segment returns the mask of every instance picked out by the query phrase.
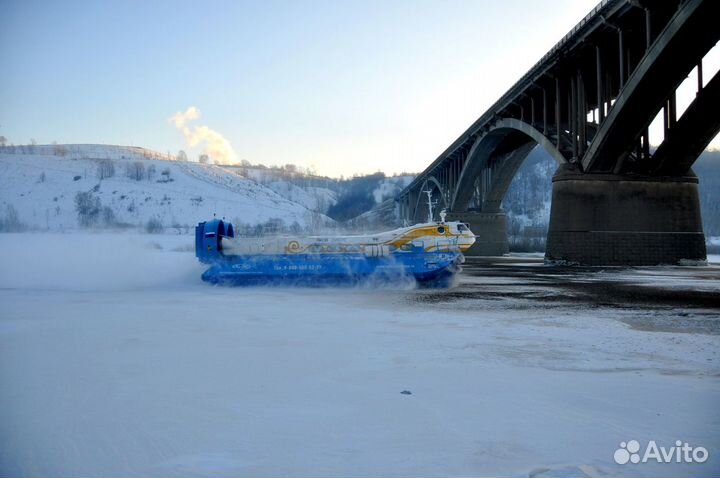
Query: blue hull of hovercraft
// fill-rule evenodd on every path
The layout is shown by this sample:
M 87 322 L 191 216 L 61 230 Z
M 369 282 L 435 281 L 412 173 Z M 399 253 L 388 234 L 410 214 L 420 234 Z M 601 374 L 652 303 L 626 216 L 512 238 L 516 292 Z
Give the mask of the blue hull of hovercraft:
M 455 251 L 426 252 L 422 247 L 414 247 L 409 250 L 376 257 L 369 257 L 362 253 L 299 253 L 238 255 L 223 253 L 222 239 L 235 236 L 231 224 L 216 219 L 200 223 L 196 228 L 196 255 L 200 261 L 211 266 L 202 276 L 203 281 L 215 284 L 242 286 L 247 285 L 353 285 L 365 282 L 378 283 L 395 283 L 411 279 L 424 286 L 433 287 L 445 287 L 449 286 L 463 259 L 462 253 Z
M 423 285 L 432 286 L 449 286 L 452 277 L 459 269 L 460 254 L 450 252 L 426 253 L 405 252 L 386 257 L 370 258 L 360 254 L 313 254 L 244 256 L 230 255 L 215 263 L 201 276 L 204 281 L 215 284 L 232 285 L 351 285 L 368 282 L 387 283 L 401 282 L 410 278 Z

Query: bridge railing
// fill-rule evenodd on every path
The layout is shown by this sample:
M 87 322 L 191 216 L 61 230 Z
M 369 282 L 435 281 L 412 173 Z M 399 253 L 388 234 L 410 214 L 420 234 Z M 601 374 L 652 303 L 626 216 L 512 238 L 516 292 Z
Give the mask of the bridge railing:
M 521 82 L 534 70 L 540 66 L 551 56 L 560 49 L 566 43 L 582 28 L 592 19 L 596 17 L 599 12 L 607 6 L 607 5 L 616 0 L 603 0 L 589 13 L 569 32 L 548 51 L 528 72 L 520 81 Z
M 564 47 L 579 32 L 594 18 L 611 3 L 618 3 L 620 0 L 603 0 L 595 7 L 559 41 L 514 84 L 490 109 L 489 113 L 495 111 L 497 107 L 502 105 L 517 95 L 517 90 L 522 89 L 529 79 L 536 76 L 549 59 Z M 484 119 L 484 115 L 472 126 L 474 127 L 479 121 Z

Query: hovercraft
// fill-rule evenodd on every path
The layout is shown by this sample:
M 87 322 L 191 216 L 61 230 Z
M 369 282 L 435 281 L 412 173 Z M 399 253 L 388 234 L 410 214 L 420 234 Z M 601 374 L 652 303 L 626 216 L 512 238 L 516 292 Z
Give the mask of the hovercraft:
M 258 285 L 275 284 L 328 285 L 355 284 L 366 281 L 392 282 L 411 279 L 424 286 L 448 286 L 464 261 L 463 253 L 473 245 L 476 238 L 465 223 L 454 221 L 446 222 L 442 211 L 440 221 L 433 221 L 370 235 L 289 237 L 285 236 L 251 238 L 235 237 L 233 225 L 218 218 L 196 225 L 196 255 L 200 262 L 211 265 L 201 278 L 208 283 L 231 285 Z
M 217 219 L 197 224 L 196 230 L 196 255 L 200 261 L 211 266 L 202 276 L 203 281 L 215 284 L 239 285 L 290 284 L 316 285 L 329 284 L 352 284 L 368 280 L 393 281 L 411 278 L 422 285 L 435 286 L 449 285 L 453 276 L 460 270 L 459 266 L 464 260 L 463 254 L 476 240 L 466 224 L 459 222 L 425 223 L 372 235 L 317 237 L 235 238 L 232 224 Z

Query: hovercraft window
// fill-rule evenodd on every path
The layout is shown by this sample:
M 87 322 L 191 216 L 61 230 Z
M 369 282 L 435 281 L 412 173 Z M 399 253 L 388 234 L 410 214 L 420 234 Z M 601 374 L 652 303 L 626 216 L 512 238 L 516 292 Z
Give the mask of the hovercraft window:
M 458 224 L 457 228 L 459 232 L 464 232 L 466 229 L 466 227 L 462 224 Z

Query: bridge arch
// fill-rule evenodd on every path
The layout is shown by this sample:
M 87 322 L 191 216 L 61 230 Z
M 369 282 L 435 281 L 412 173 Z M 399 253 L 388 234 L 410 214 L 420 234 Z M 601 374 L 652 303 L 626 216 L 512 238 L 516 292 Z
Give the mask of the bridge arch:
M 451 211 L 456 212 L 466 211 L 474 193 L 475 181 L 484 169 L 492 172 L 490 180 L 483 190 L 483 210 L 487 212 L 497 212 L 513 178 L 529 153 L 537 145 L 542 146 L 559 165 L 567 164 L 567 160 L 547 136 L 526 122 L 512 118 L 504 118 L 495 122 L 492 128 L 475 141 L 468 154 L 468 158 L 462 170 L 451 200 Z
M 440 181 L 434 176 L 428 176 L 423 182 L 418 192 L 415 203 L 412 216 L 413 220 L 424 220 L 428 213 L 427 198 L 424 192 L 428 190 L 427 188 L 432 184 L 433 198 L 438 197 L 442 204 L 442 208 L 448 209 L 449 204 L 446 198 L 446 193 Z

